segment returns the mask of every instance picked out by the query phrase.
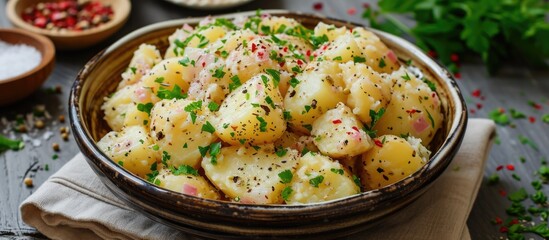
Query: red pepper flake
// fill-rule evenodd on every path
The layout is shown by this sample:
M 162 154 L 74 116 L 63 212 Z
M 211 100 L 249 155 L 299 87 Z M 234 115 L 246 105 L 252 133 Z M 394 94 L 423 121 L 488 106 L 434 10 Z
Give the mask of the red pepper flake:
M 318 3 L 314 3 L 313 5 L 313 9 L 317 11 L 321 11 L 323 8 L 323 3 L 319 2 Z
M 279 66 L 282 68 L 283 66 L 284 68 L 285 62 L 279 62 Z
M 500 196 L 505 197 L 507 194 L 508 193 L 504 190 L 503 189 L 499 190 L 499 192 Z
M 354 7 L 352 7 L 348 9 L 347 12 L 349 15 L 355 15 L 357 13 L 357 9 Z
M 383 147 L 383 145 L 381 141 L 377 139 L 374 139 L 375 146 L 376 145 L 379 147 Z
M 458 55 L 454 53 L 455 54 L 451 54 L 450 58 L 452 62 L 458 62 L 459 60 L 459 55 Z
M 339 119 L 335 119 L 337 120 L 333 120 L 332 123 L 335 124 L 339 124 L 343 122 Z
M 515 170 L 515 168 L 513 164 L 508 164 L 506 167 L 508 170 L 513 171 Z
M 434 51 L 433 50 L 429 50 L 427 54 L 431 57 L 434 58 L 438 57 L 437 56 L 437 53 Z
M 257 45 L 254 43 L 252 43 L 251 47 L 251 51 L 254 52 L 257 50 Z
M 302 64 L 303 66 L 303 63 L 299 58 L 297 61 L 297 64 L 301 66 Z
M 205 62 L 202 62 L 202 66 L 203 68 L 207 65 L 206 64 Z
M 355 126 L 354 126 L 351 128 L 357 132 L 359 132 L 359 129 Z
M 454 74 L 455 78 L 460 79 L 461 79 L 461 73 L 457 72 Z
M 511 226 L 519 223 L 518 219 L 512 219 L 514 220 L 510 221 L 509 226 Z
M 501 226 L 499 230 L 501 233 L 507 233 L 508 232 L 508 228 L 503 226 Z
M 322 50 L 326 50 L 328 47 L 327 43 L 326 46 L 325 44 L 322 48 Z
M 235 130 L 239 127 L 237 126 L 232 126 L 230 127 L 234 130 L 232 131 L 237 131 Z
M 535 123 L 536 119 L 535 117 L 531 116 L 529 118 L 530 123 Z
M 479 89 L 477 89 L 473 91 L 472 94 L 473 97 L 477 97 L 477 98 L 481 96 L 481 90 Z
M 406 110 L 406 111 L 410 116 L 411 118 L 412 114 L 419 112 L 415 109 L 410 109 L 412 110 Z
M 264 52 L 260 51 L 262 52 L 258 52 L 257 54 L 260 59 L 264 56 Z
M 308 57 L 312 56 L 311 55 L 311 51 L 309 50 L 307 50 L 306 55 Z
M 495 169 L 498 171 L 502 170 L 504 168 L 502 167 L 504 166 L 500 165 Z
M 477 109 L 480 109 L 478 110 L 482 109 L 483 105 L 481 103 L 477 103 L 476 105 Z
M 288 47 L 284 47 L 283 50 L 284 52 L 288 52 Z

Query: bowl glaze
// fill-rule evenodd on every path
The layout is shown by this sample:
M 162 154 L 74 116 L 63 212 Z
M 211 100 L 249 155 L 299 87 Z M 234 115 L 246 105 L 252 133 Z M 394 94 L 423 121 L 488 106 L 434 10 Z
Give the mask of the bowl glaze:
M 60 32 L 52 31 L 36 27 L 24 21 L 21 17 L 21 13 L 28 7 L 36 4 L 40 2 L 55 2 L 59 0 L 43 0 L 39 1 L 33 0 L 11 0 L 7 2 L 6 9 L 6 14 L 11 23 L 15 26 L 22 29 L 46 36 L 51 39 L 58 49 L 67 50 L 80 49 L 88 47 L 98 43 L 104 40 L 113 34 L 121 28 L 127 20 L 131 9 L 131 4 L 130 0 L 97 0 L 104 4 L 110 4 L 114 12 L 113 17 L 110 21 L 97 27 L 82 31 L 70 31 Z
M 25 44 L 36 48 L 41 54 L 42 58 L 40 63 L 33 69 L 17 76 L 0 80 L 0 106 L 6 105 L 15 102 L 28 96 L 40 87 L 45 81 L 51 73 L 53 69 L 55 60 L 55 48 L 52 42 L 48 38 L 28 31 L 17 29 L 10 29 L 0 28 L 0 40 L 12 44 Z
M 120 74 L 125 70 L 134 50 L 142 43 L 155 44 L 162 52 L 168 45 L 167 36 L 184 23 L 197 24 L 200 18 L 167 21 L 147 26 L 128 35 L 94 57 L 80 72 L 72 88 L 69 102 L 71 123 L 77 142 L 88 162 L 107 187 L 130 206 L 157 221 L 184 231 L 205 237 L 230 239 L 253 238 L 331 238 L 345 236 L 371 227 L 381 219 L 407 205 L 423 193 L 447 167 L 458 150 L 465 132 L 467 113 L 463 99 L 456 83 L 448 72 L 411 43 L 390 34 L 373 30 L 400 58 L 413 60 L 425 73 L 430 75 L 437 85 L 445 117 L 442 129 L 438 133 L 430 148 L 434 150 L 430 161 L 416 173 L 393 185 L 341 199 L 314 204 L 302 205 L 255 205 L 203 199 L 159 188 L 125 170 L 102 153 L 95 143 L 110 130 L 103 118 L 103 113 L 100 108 L 104 97 L 115 90 L 120 79 Z M 307 27 L 312 28 L 320 21 L 338 26 L 354 27 L 359 25 L 318 16 L 278 10 L 270 10 L 263 13 L 294 18 Z M 252 15 L 256 12 L 244 12 L 237 15 Z M 238 14 L 219 16 L 231 18 Z

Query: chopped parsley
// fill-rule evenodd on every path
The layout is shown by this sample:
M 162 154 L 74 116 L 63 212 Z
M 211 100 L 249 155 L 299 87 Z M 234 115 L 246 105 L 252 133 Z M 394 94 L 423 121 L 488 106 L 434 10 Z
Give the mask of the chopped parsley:
M 241 86 L 241 83 L 239 78 L 238 75 L 234 75 L 231 79 L 232 83 L 229 83 L 229 91 L 231 92 L 240 86 Z
M 280 72 L 274 69 L 265 69 L 266 73 L 268 73 L 272 78 L 274 83 L 274 87 L 278 87 L 278 85 L 280 81 Z
M 410 81 L 411 79 L 411 78 L 408 73 L 407 71 L 406 74 L 400 77 L 406 81 Z
M 212 76 L 219 79 L 224 77 L 226 73 L 223 71 L 223 67 L 218 67 L 220 68 L 215 69 L 215 71 L 213 75 Z
M 262 132 L 266 132 L 267 130 L 267 123 L 262 117 L 256 116 L 256 118 L 260 123 L 259 128 L 261 133 Z
M 344 170 L 342 169 L 331 168 L 331 170 L 330 168 L 331 172 L 341 175 L 345 174 L 344 173 Z
M 211 164 L 216 165 L 217 163 L 217 157 L 219 154 L 221 150 L 221 142 L 215 142 L 217 143 L 212 143 L 209 147 L 209 151 L 211 158 L 210 160 Z
M 378 65 L 379 68 L 383 68 L 387 65 L 386 64 L 383 58 L 381 58 Z
M 289 82 L 290 86 L 292 86 L 294 88 L 301 82 L 297 79 L 298 78 L 292 77 Z
M 336 56 L 338 57 L 335 57 L 331 60 L 336 61 L 342 61 L 342 57 L 340 56 Z
M 324 178 L 324 176 L 320 175 L 317 176 L 309 180 L 309 183 L 314 187 L 318 188 L 321 183 L 323 182 Z
M 357 63 L 362 63 L 366 62 L 366 58 L 358 56 L 354 56 L 353 59 L 354 62 Z
M 149 117 L 150 115 L 150 113 L 154 105 L 152 105 L 154 104 L 150 102 L 145 104 L 139 103 L 137 106 L 137 110 L 143 112 L 147 113 Z M 145 123 L 144 125 L 146 125 Z
M 166 166 L 168 166 L 167 161 L 171 159 L 171 156 L 167 153 L 169 152 L 163 151 L 162 154 L 162 160 L 161 160 L 163 165 Z
M 282 190 L 281 195 L 284 200 L 285 201 L 287 202 L 288 201 L 290 196 L 293 192 L 293 189 L 289 186 L 286 187 Z
M 207 122 L 203 125 L 202 126 L 201 131 L 203 131 L 208 132 L 213 134 L 215 131 L 215 129 L 212 124 L 208 121 L 205 121 Z
M 280 179 L 280 182 L 286 184 L 286 183 L 290 183 L 293 177 L 293 172 L 292 174 L 291 170 L 287 169 L 279 173 L 278 175 Z
M 177 176 L 180 175 L 188 175 L 199 176 L 199 174 L 197 170 L 192 167 L 188 165 L 181 165 L 183 166 L 179 166 L 177 169 L 174 167 L 171 168 L 171 172 L 175 175 Z
M 210 102 L 208 105 L 208 109 L 213 112 L 215 112 L 215 111 L 219 110 L 219 105 L 215 102 Z
M 286 155 L 287 151 L 288 150 L 282 147 L 278 149 L 277 148 L 276 154 L 278 157 L 282 157 Z
M 328 35 L 324 34 L 321 36 L 310 36 L 310 41 L 312 45 L 313 45 L 315 49 L 317 49 L 325 43 L 329 41 Z
M 176 84 L 175 84 L 172 90 L 167 89 L 162 87 L 158 90 L 157 95 L 158 98 L 163 99 L 185 99 L 187 98 L 187 94 L 183 93 L 181 87 Z

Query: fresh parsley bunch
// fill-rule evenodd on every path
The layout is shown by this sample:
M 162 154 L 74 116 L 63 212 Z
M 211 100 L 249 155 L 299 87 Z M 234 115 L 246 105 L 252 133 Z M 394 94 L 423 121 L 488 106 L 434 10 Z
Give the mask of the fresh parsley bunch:
M 442 62 L 452 68 L 456 69 L 456 56 L 473 54 L 481 57 L 491 74 L 496 73 L 504 62 L 523 63 L 530 67 L 547 67 L 546 60 L 549 56 L 549 24 L 546 18 L 549 11 L 549 2 L 542 0 L 410 0 L 405 1 L 395 0 L 380 0 L 378 4 L 380 9 L 367 8 L 362 16 L 370 22 L 372 27 L 398 35 L 409 35 L 415 39 L 417 45 L 427 51 L 433 51 Z M 416 22 L 415 26 L 410 28 L 395 18 L 391 13 L 402 14 L 411 14 Z

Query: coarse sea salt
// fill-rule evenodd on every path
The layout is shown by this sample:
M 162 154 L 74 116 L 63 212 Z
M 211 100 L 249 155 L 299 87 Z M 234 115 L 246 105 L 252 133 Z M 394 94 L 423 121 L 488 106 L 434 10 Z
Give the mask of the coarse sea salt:
M 0 40 L 0 81 L 20 75 L 25 73 L 33 69 L 40 64 L 42 57 L 40 52 L 35 48 L 31 46 L 24 44 L 11 44 Z

